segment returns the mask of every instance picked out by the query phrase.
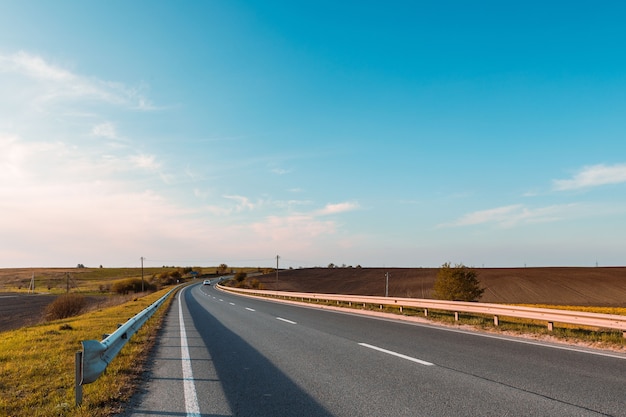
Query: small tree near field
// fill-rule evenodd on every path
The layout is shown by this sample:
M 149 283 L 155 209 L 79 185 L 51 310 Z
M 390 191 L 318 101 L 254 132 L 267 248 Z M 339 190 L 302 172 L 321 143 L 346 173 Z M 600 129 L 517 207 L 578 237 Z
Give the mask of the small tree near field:
M 455 301 L 478 301 L 481 297 L 484 291 L 481 287 L 475 271 L 461 264 L 455 265 L 453 268 L 449 263 L 445 263 L 440 268 L 435 281 L 433 290 L 433 294 L 436 299 L 450 300 Z

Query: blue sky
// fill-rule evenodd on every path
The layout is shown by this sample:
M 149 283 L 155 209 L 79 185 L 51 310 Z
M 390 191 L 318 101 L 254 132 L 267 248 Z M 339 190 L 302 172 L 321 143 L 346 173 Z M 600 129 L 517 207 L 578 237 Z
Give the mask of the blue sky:
M 137 266 L 143 256 L 148 264 L 274 266 L 276 254 L 284 267 L 340 265 L 430 267 L 449 262 L 479 267 L 625 265 L 626 254 L 626 5 L 622 2 L 380 1 L 109 1 L 105 2 L 4 0 L 0 12 L 0 267 L 59 266 Z

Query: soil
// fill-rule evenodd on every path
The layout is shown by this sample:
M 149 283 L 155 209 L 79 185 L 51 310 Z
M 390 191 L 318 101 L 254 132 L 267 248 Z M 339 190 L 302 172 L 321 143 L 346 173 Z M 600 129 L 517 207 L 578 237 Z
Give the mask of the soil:
M 0 332 L 12 330 L 27 326 L 35 325 L 44 322 L 46 307 L 56 299 L 59 295 L 39 294 L 9 293 L 0 293 Z M 87 304 L 84 311 L 88 311 L 108 305 L 110 302 L 107 296 L 85 296 Z
M 485 291 L 480 302 L 516 304 L 537 304 L 618 307 L 626 307 L 626 267 L 598 267 L 592 268 L 555 267 L 547 268 L 474 268 Z M 388 296 L 415 298 L 430 298 L 438 268 L 309 268 L 279 271 L 277 282 L 275 273 L 253 277 L 260 281 L 265 289 L 287 291 L 365 295 L 385 295 L 386 276 L 389 272 Z M 42 321 L 46 306 L 54 300 L 57 296 L 44 294 L 0 293 L 0 332 L 36 324 Z M 88 296 L 90 308 L 97 307 L 102 301 L 102 297 Z M 27 286 L 31 272 L 25 269 L 19 280 Z M 59 275 L 65 271 L 56 270 Z
M 626 307 L 626 267 L 594 267 L 590 268 L 570 267 L 547 267 L 543 268 L 474 268 L 485 291 L 480 301 L 488 303 L 568 305 L 610 307 Z M 266 289 L 288 291 L 385 296 L 386 273 L 389 273 L 388 288 L 388 296 L 415 298 L 430 298 L 438 268 L 310 268 L 279 271 L 277 283 L 276 274 L 270 274 L 257 277 Z

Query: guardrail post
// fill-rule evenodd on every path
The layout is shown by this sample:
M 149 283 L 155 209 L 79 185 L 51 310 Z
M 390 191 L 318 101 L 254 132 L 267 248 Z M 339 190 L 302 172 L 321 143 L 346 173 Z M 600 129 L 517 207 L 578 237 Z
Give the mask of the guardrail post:
M 403 306 L 399 306 L 399 310 L 401 314 L 403 311 Z
M 432 308 L 436 311 L 454 312 L 456 321 L 460 319 L 460 313 L 487 315 L 493 316 L 494 326 L 499 326 L 499 317 L 517 317 L 545 322 L 551 332 L 554 328 L 554 323 L 563 323 L 594 327 L 601 329 L 618 329 L 623 332 L 623 336 L 626 340 L 626 318 L 622 315 L 583 312 L 554 309 L 507 306 L 485 303 L 473 303 L 438 300 L 400 298 L 393 301 L 402 309 L 400 302 L 411 308 L 423 309 L 425 318 L 429 318 L 428 309 Z M 347 304 L 358 308 L 375 309 L 376 302 L 380 305 L 381 298 L 373 296 L 340 295 L 341 299 L 333 293 L 332 301 L 339 301 L 341 306 Z M 309 297 L 314 300 L 323 300 L 324 294 L 307 295 L 303 293 L 286 293 L 298 297 Z M 275 291 L 258 292 L 268 295 L 276 295 Z M 251 290 L 236 290 L 242 292 L 251 292 Z M 234 292 L 236 289 L 227 289 Z
M 77 351 L 75 355 L 75 402 L 76 406 L 82 405 L 82 401 L 83 393 L 81 381 L 82 379 L 82 359 L 83 351 Z
M 455 317 L 455 321 L 459 321 L 459 312 L 455 312 L 454 315 Z

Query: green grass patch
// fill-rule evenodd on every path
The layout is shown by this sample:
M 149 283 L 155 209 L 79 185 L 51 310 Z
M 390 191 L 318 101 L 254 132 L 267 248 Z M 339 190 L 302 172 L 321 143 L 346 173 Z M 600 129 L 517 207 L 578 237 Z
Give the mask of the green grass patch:
M 102 340 L 103 333 L 112 333 L 121 324 L 150 305 L 168 291 L 163 290 L 118 306 L 91 312 L 80 316 L 8 332 L 0 333 L 0 415 L 15 417 L 84 416 L 97 417 L 108 416 L 121 411 L 120 404 L 129 399 L 142 371 L 148 349 L 151 345 L 172 297 L 152 317 L 131 339 L 96 382 L 83 386 L 83 405 L 75 408 L 75 353 L 82 349 L 81 340 Z

